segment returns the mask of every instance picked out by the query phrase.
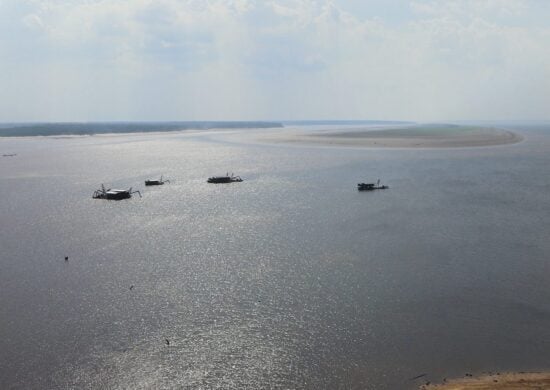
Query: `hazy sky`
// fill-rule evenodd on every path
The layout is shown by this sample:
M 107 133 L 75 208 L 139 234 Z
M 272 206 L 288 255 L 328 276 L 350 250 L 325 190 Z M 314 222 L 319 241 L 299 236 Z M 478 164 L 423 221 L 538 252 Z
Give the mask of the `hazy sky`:
M 0 0 L 0 121 L 191 120 L 330 119 L 394 119 L 428 121 L 466 119 L 550 119 L 550 1 L 543 0 L 132 0 Z

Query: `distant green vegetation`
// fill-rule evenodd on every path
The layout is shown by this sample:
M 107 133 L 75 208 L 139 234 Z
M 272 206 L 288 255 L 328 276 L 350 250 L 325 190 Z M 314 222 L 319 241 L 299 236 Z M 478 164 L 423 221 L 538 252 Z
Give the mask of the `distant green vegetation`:
M 75 135 L 86 135 L 116 133 L 159 132 L 187 130 L 226 129 L 251 128 L 279 128 L 284 126 L 280 123 L 276 122 L 230 122 L 212 121 L 208 122 L 192 121 L 186 122 L 103 122 L 81 123 L 38 123 L 0 124 L 0 137 L 44 136 Z

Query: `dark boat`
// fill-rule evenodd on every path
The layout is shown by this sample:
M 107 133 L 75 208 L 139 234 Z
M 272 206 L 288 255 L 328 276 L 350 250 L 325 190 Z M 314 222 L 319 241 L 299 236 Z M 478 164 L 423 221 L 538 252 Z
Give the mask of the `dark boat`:
M 93 198 L 96 199 L 119 200 L 131 198 L 132 194 L 137 193 L 141 196 L 141 193 L 138 191 L 132 191 L 132 187 L 126 190 L 114 189 L 107 189 L 102 185 L 100 189 L 96 190 L 93 195 Z
M 357 184 L 359 192 L 360 191 L 368 191 L 379 190 L 388 189 L 389 187 L 384 185 L 380 185 L 380 180 L 378 180 L 377 183 L 359 183 Z
M 149 186 L 162 185 L 165 183 L 170 182 L 169 180 L 163 180 L 163 176 L 161 176 L 159 180 L 145 180 L 145 186 Z
M 222 183 L 241 182 L 244 180 L 238 176 L 236 176 L 227 174 L 224 176 L 214 176 L 207 179 L 208 184 L 209 183 L 217 183 L 215 184 Z

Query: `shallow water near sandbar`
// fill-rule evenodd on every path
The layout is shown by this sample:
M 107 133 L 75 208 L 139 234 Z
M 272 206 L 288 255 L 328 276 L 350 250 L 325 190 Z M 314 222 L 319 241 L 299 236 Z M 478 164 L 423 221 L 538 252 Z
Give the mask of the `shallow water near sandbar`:
M 252 131 L 120 135 L 62 138 L 0 138 L 0 154 L 17 153 L 0 161 L 0 389 L 102 388 L 307 389 L 412 389 L 420 382 L 409 379 L 428 372 L 421 380 L 439 380 L 468 372 L 545 369 L 550 361 L 550 172 L 550 127 L 515 126 L 525 141 L 508 146 L 452 149 L 366 149 L 273 145 L 243 142 Z M 102 183 L 115 188 L 135 187 L 144 196 L 122 201 L 93 200 L 91 195 Z M 207 177 L 228 172 L 243 176 L 244 182 L 225 185 L 206 184 Z M 391 188 L 383 191 L 357 192 L 355 183 L 379 179 Z M 163 175 L 172 182 L 163 186 L 145 188 L 142 181 Z

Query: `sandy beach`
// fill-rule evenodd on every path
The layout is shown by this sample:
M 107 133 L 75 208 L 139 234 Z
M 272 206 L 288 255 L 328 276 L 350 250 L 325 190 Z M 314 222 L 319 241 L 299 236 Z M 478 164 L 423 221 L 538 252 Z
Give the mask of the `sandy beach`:
M 400 128 L 374 129 L 361 128 L 340 130 L 320 131 L 289 131 L 265 135 L 260 138 L 261 141 L 277 143 L 295 143 L 330 146 L 341 146 L 375 148 L 447 148 L 493 146 L 517 143 L 523 140 L 523 136 L 504 129 L 449 125 L 426 126 L 416 126 Z
M 515 390 L 536 389 L 543 390 L 550 389 L 550 373 L 546 372 L 544 373 L 509 373 L 486 375 L 475 377 L 468 377 L 446 381 L 441 384 L 425 384 L 419 387 L 420 390 Z

